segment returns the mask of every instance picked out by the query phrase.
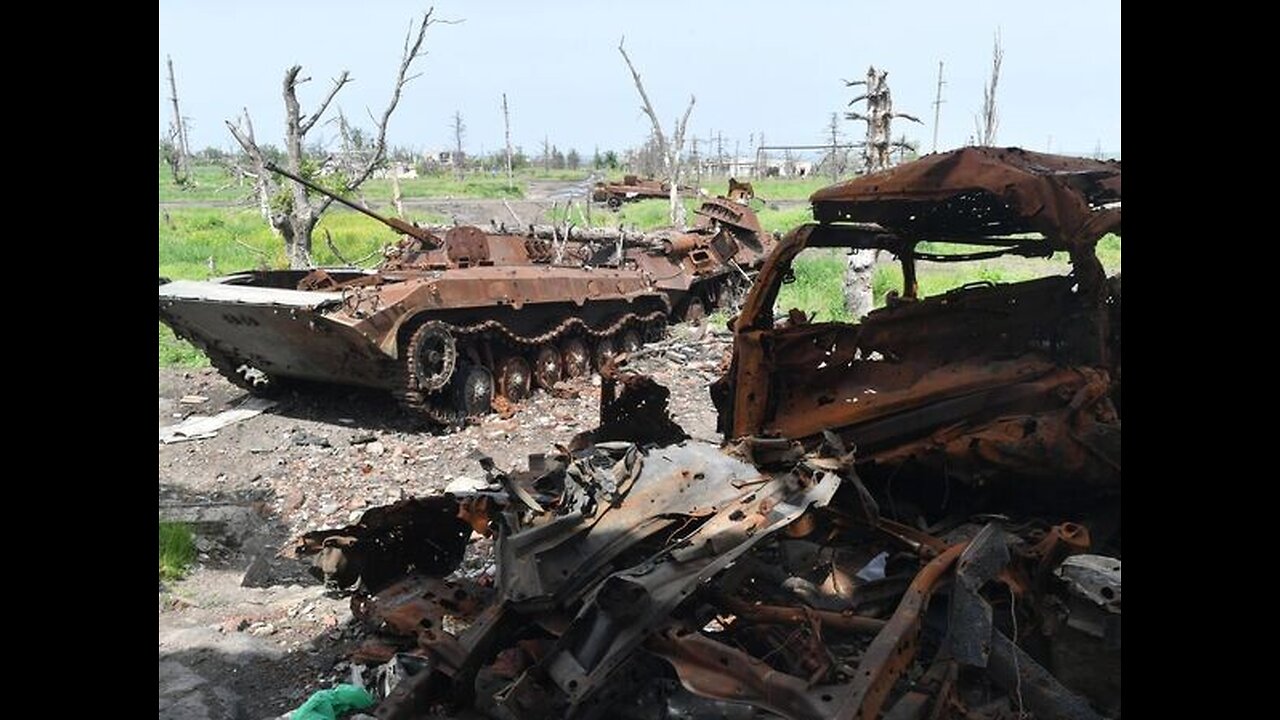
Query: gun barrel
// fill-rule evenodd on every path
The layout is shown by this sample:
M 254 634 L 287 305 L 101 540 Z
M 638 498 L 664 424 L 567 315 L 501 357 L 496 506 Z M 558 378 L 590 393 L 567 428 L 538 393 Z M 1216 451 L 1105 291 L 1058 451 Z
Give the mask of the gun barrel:
M 440 245 L 440 240 L 434 235 L 428 231 L 396 218 L 385 217 L 361 205 L 340 196 L 284 169 L 268 161 L 265 165 L 266 169 L 299 183 L 308 188 L 378 221 L 397 231 L 414 237 L 433 247 Z

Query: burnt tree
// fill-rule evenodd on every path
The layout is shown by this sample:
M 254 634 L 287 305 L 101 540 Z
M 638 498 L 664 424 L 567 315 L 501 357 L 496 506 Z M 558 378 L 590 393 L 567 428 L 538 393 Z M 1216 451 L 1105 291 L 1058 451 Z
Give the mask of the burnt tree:
M 918 123 L 919 119 L 910 114 L 893 112 L 891 93 L 887 81 L 887 72 L 870 66 L 865 80 L 843 82 L 849 87 L 865 84 L 866 92 L 850 101 L 849 106 L 865 100 L 866 113 L 846 112 L 846 119 L 865 121 L 866 133 L 863 149 L 864 171 L 874 173 L 886 169 L 891 165 L 891 149 L 908 144 L 904 141 L 894 143 L 891 139 L 891 125 L 894 118 L 899 117 Z M 848 257 L 845 281 L 845 307 L 853 319 L 859 319 L 872 309 L 874 303 L 873 290 L 873 275 L 876 252 L 871 250 L 853 250 Z
M 291 269 L 311 268 L 312 234 L 319 219 L 333 202 L 328 197 L 314 202 L 304 186 L 290 182 L 291 192 L 282 195 L 277 179 L 267 169 L 268 161 L 253 135 L 252 127 L 247 110 L 242 121 L 226 121 L 226 125 L 245 153 L 253 170 L 260 198 L 276 199 L 268 211 L 270 225 L 283 239 Z M 354 192 L 384 164 L 386 157 L 386 130 L 390 117 L 397 107 L 404 86 L 418 75 L 408 74 L 414 60 L 425 54 L 422 48 L 427 27 L 437 22 L 432 16 L 433 9 L 428 9 L 417 26 L 412 25 L 405 37 L 403 51 L 391 98 L 376 125 L 376 134 L 365 162 L 341 182 L 340 193 Z M 282 88 L 286 117 L 285 166 L 293 174 L 304 176 L 304 149 L 306 136 L 322 117 L 337 94 L 352 79 L 345 69 L 337 78 L 314 113 L 304 115 L 297 97 L 297 86 L 309 81 L 310 77 L 300 77 L 302 67 L 295 65 L 285 71 Z
M 681 156 L 688 119 L 696 101 L 695 97 L 691 95 L 689 104 L 683 115 L 674 125 L 672 137 L 668 140 L 639 75 L 624 48 L 625 36 L 620 41 L 618 48 L 632 76 L 643 103 L 642 109 L 650 120 L 653 131 L 653 135 L 666 168 L 666 175 L 669 183 L 670 219 L 673 225 L 682 228 L 686 223 L 686 216 L 684 206 L 679 197 L 679 185 L 681 170 Z
M 977 144 L 983 146 L 991 146 L 995 144 L 998 127 L 998 115 L 996 103 L 996 93 L 1003 57 L 1003 52 L 998 31 L 994 41 L 990 82 L 984 86 L 983 99 L 983 109 L 981 119 L 975 118 Z

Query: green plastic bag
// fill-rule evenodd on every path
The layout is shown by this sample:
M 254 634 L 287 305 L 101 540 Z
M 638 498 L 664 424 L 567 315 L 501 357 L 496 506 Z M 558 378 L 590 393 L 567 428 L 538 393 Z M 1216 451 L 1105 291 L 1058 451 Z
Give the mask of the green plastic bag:
M 352 710 L 361 710 L 374 705 L 374 699 L 365 689 L 349 684 L 340 684 L 331 689 L 316 691 L 297 709 L 290 714 L 290 720 L 336 720 L 342 714 Z

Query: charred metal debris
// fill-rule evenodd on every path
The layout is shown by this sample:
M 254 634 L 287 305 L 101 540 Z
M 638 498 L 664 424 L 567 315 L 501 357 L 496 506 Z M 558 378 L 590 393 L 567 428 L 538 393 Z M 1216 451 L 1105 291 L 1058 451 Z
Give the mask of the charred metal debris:
M 600 427 L 510 473 L 483 462 L 488 486 L 409 500 L 370 511 L 352 527 L 307 533 L 295 547 L 330 584 L 351 590 L 353 611 L 371 633 L 353 660 L 396 668 L 397 682 L 373 712 L 383 720 L 475 711 L 496 718 L 685 718 L 902 719 L 1093 718 L 1121 716 L 1119 282 L 1102 277 L 1092 250 L 1102 228 L 1119 232 L 1119 164 L 1076 161 L 1014 150 L 970 149 L 935 156 L 815 194 L 818 223 L 795 230 L 770 258 L 736 322 L 733 364 L 716 388 L 724 446 L 686 439 L 668 416 L 661 386 L 609 366 Z M 773 323 L 772 304 L 790 261 L 807 240 L 883 247 L 910 261 L 916 243 L 901 240 L 909 223 L 920 225 L 909 237 L 963 237 L 1006 249 L 1043 251 L 1021 234 L 1037 230 L 1048 248 L 1072 253 L 1072 276 L 960 290 L 938 298 L 916 299 L 910 278 L 901 300 L 856 324 Z M 473 562 L 482 548 L 491 548 L 491 560 Z

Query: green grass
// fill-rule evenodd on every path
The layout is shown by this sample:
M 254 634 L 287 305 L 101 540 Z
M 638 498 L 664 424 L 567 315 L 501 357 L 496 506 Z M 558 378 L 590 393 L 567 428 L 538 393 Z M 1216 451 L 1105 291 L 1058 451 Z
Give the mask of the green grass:
M 793 264 L 795 282 L 781 287 L 774 312 L 780 317 L 792 307 L 814 314 L 815 321 L 849 321 L 843 302 L 843 277 L 845 266 L 845 252 L 837 249 L 814 248 L 803 251 Z M 978 262 L 950 263 L 917 262 L 917 274 L 920 297 L 930 297 L 969 283 L 983 281 L 1010 283 L 1070 272 L 1070 265 L 1065 253 L 1056 253 L 1049 259 L 1013 257 L 1009 256 Z M 887 290 L 903 291 L 902 266 L 895 261 L 885 262 L 889 255 L 883 255 L 873 274 L 874 307 L 884 307 Z M 1121 238 L 1109 234 L 1099 242 L 1097 253 L 1108 275 L 1121 271 Z M 930 252 L 966 252 L 981 248 L 932 242 Z
M 824 177 L 810 176 L 803 178 L 764 178 L 750 181 L 757 197 L 762 200 L 768 202 L 783 200 L 801 200 L 806 201 L 813 192 L 833 184 L 829 176 Z M 727 191 L 727 179 L 723 184 Z
M 159 522 L 159 576 L 161 580 L 178 580 L 185 576 L 196 557 L 196 552 L 193 532 L 183 523 Z
M 844 307 L 843 290 L 843 279 L 845 268 L 844 253 L 825 249 L 804 250 L 792 265 L 795 282 L 781 286 L 775 306 L 775 314 L 781 316 L 793 307 L 813 315 L 815 322 L 848 321 L 849 316 Z
M 158 323 L 159 327 L 159 367 L 176 367 L 195 368 L 208 366 L 209 362 L 207 357 L 199 350 L 189 343 L 176 337 L 170 329 L 162 323 Z
M 531 181 L 555 180 L 564 181 L 582 181 L 592 172 L 590 168 L 552 170 L 544 171 L 540 168 L 525 168 L 514 173 L 514 187 L 509 188 L 505 172 L 468 171 L 462 180 L 457 180 L 452 172 L 440 172 L 400 181 L 402 198 L 459 198 L 524 199 L 526 185 Z M 167 166 L 161 160 L 158 164 L 158 200 L 162 203 L 235 203 L 253 200 L 253 186 L 249 180 L 240 185 L 223 165 L 199 163 L 192 166 L 191 172 L 194 183 L 184 189 L 176 185 Z M 359 196 L 371 204 L 384 205 L 391 203 L 393 183 L 388 179 L 369 179 L 360 189 Z
M 204 279 L 262 267 L 271 268 L 287 268 L 282 240 L 274 235 L 256 210 L 236 208 L 182 208 L 159 211 L 158 228 L 159 250 L 159 275 L 174 279 Z M 362 259 L 385 245 L 397 242 L 400 235 L 379 222 L 355 212 L 343 210 L 331 210 L 323 216 L 314 233 L 312 253 L 316 265 L 338 265 L 342 262 L 329 248 L 323 231 L 328 230 L 341 255 L 351 261 Z M 416 213 L 410 218 L 426 224 L 446 222 L 444 217 L 431 213 Z
M 591 216 L 592 224 L 596 226 L 615 227 L 620 225 L 630 229 L 646 231 L 670 227 L 669 210 L 669 201 L 662 199 L 646 199 L 625 203 L 615 212 L 598 205 L 593 205 Z M 798 225 L 812 220 L 810 209 L 807 205 L 783 209 L 779 209 L 757 201 L 750 205 L 756 211 L 760 224 L 766 231 L 784 233 Z M 693 225 L 697 217 L 694 212 L 701 204 L 702 200 L 698 198 L 684 198 L 688 225 Z M 548 211 L 548 216 L 558 223 L 564 222 L 566 208 L 556 208 L 554 212 Z M 576 207 L 568 214 L 574 223 L 580 224 L 583 218 Z

